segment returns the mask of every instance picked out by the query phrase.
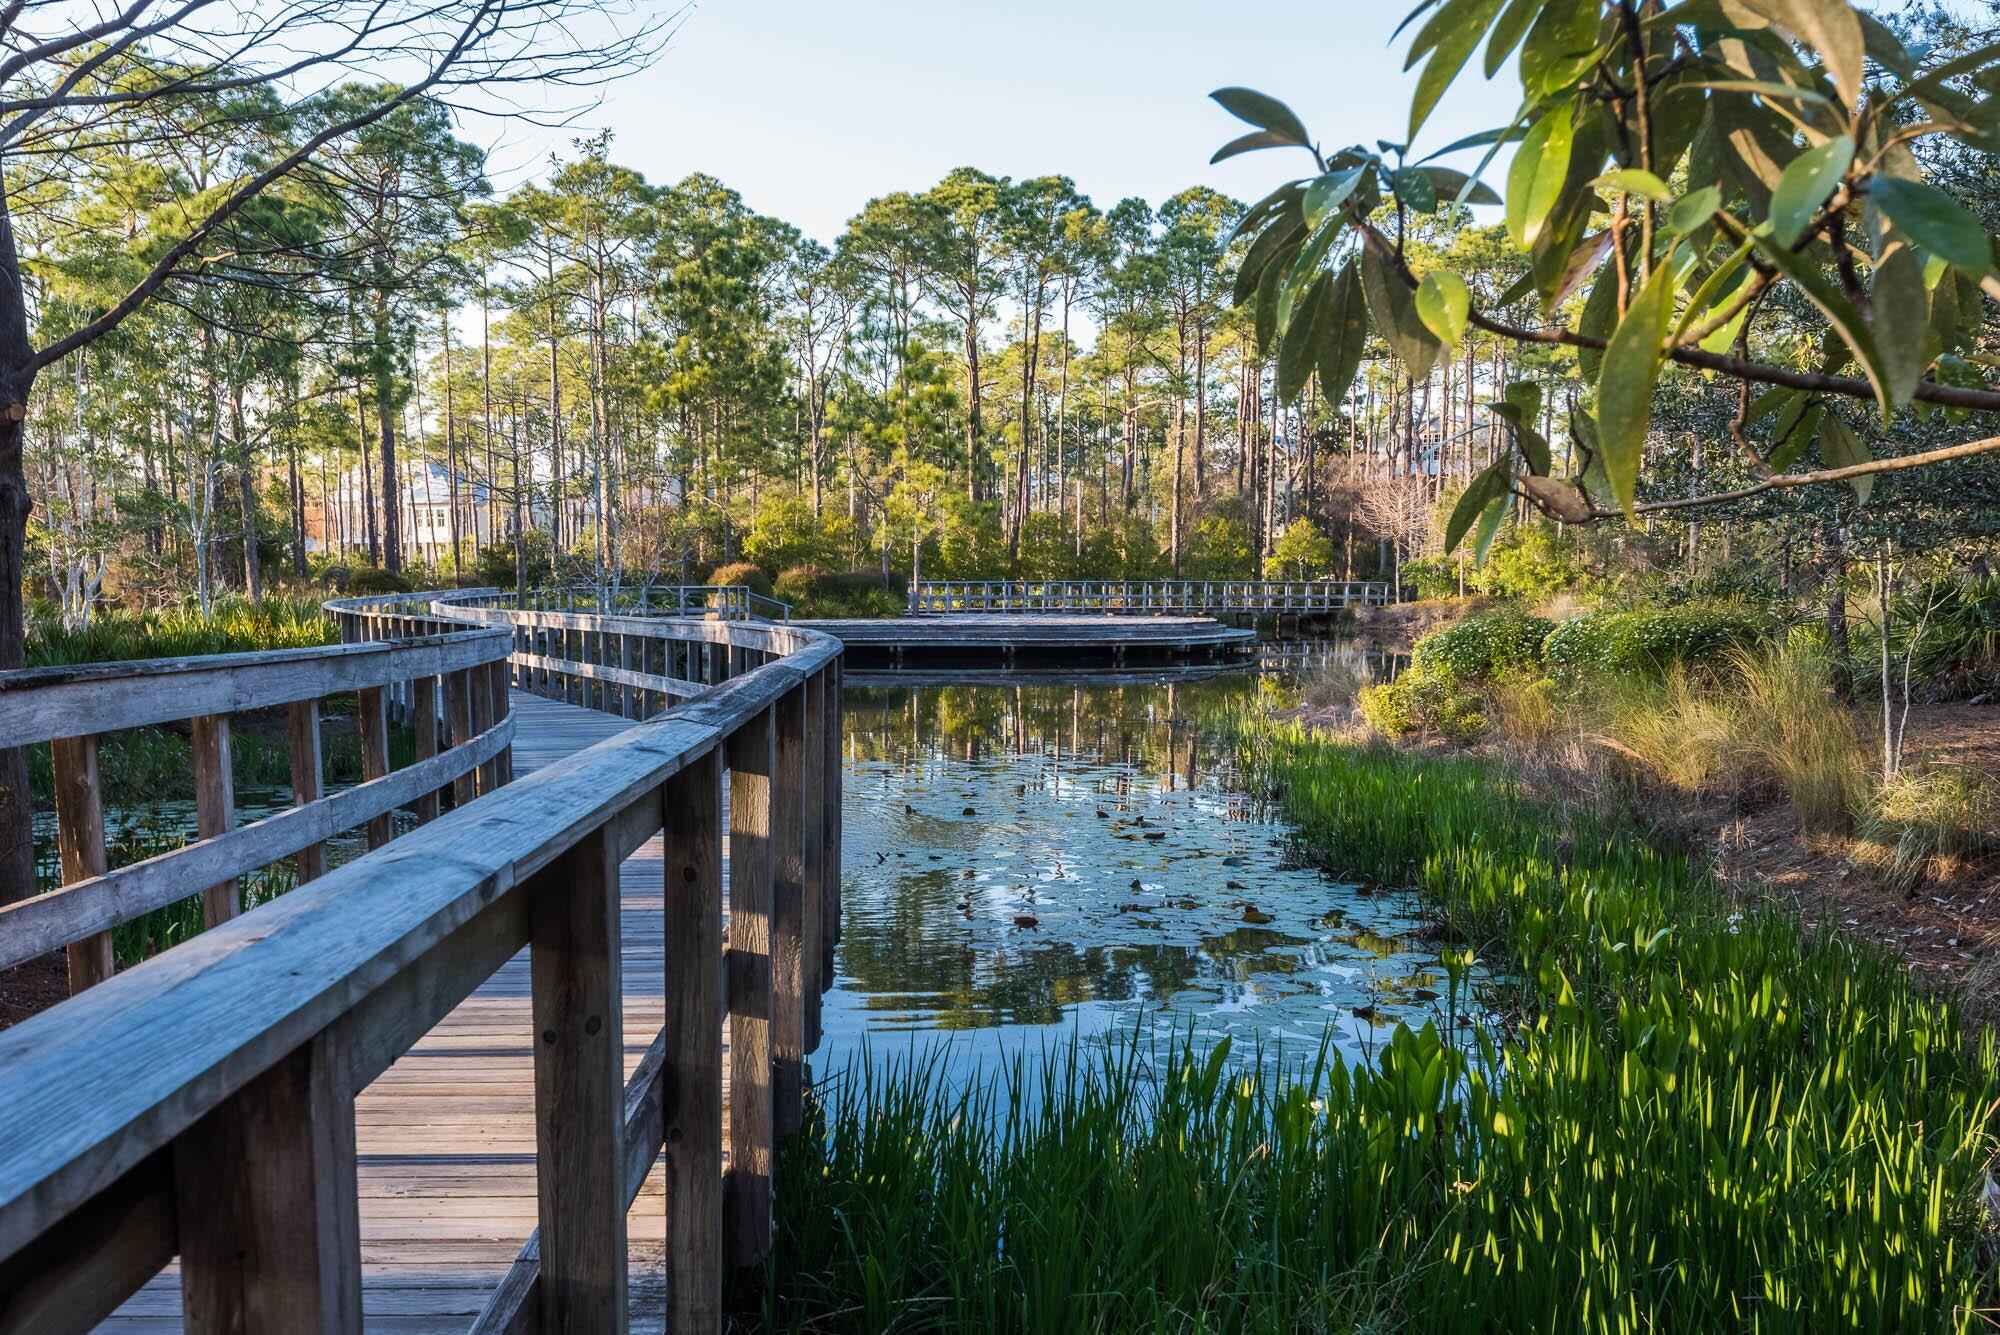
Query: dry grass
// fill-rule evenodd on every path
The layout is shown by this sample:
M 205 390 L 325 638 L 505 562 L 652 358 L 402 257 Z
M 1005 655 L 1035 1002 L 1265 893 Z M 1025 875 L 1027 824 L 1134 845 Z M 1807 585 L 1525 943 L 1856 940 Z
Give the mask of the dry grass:
M 1715 682 L 1676 667 L 1659 680 L 1627 683 L 1604 693 L 1597 706 L 1601 733 L 1668 786 L 1685 793 L 1738 792 L 1748 780 L 1739 739 L 1743 723 L 1741 701 L 1719 690 Z
M 1871 765 L 1850 713 L 1833 697 L 1831 663 L 1824 649 L 1809 638 L 1795 635 L 1768 647 L 1736 653 L 1732 662 L 1741 687 L 1736 736 L 1748 762 L 1781 782 L 1808 831 L 1845 832 L 1868 807 L 1871 795 Z
M 1963 766 L 1909 766 L 1885 783 L 1859 826 L 1856 857 L 1877 867 L 1891 886 L 1908 891 L 1927 881 L 1949 881 L 1963 874 L 1974 861 L 2000 848 L 2000 784 Z

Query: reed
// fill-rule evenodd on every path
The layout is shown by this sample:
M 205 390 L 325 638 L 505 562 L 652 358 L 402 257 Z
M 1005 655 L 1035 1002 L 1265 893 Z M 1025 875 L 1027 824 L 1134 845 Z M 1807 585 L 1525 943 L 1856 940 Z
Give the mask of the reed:
M 1329 1048 L 1291 1065 L 1268 1053 L 1234 1065 L 1223 1047 L 1070 1044 L 959 1087 L 935 1053 L 854 1065 L 824 1088 L 811 1125 L 782 1160 L 778 1242 L 759 1289 L 742 1297 L 769 1329 L 966 1330 L 1655 1329 L 1972 1330 L 1994 1297 L 1990 1223 L 1980 1202 L 2000 1075 L 1991 1035 L 1970 1043 L 1950 1004 L 1921 994 L 1885 953 L 1771 909 L 1737 910 L 1690 860 L 1619 830 L 1559 819 L 1514 792 L 1487 763 L 1350 747 L 1291 725 L 1253 724 L 1245 735 L 1247 760 L 1296 826 L 1301 851 L 1351 875 L 1418 886 L 1435 907 L 1440 933 L 1475 950 L 1500 982 L 1462 1038 L 1469 951 L 1444 950 L 1454 986 L 1439 1022 L 1395 1029 L 1370 1066 L 1350 1064 Z

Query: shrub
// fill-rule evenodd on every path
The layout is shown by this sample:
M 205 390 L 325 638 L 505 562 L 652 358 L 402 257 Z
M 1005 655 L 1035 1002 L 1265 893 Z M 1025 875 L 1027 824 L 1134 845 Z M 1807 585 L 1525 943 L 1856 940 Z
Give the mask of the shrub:
M 1407 676 L 1389 682 L 1360 688 L 1356 695 L 1356 702 L 1363 719 L 1379 733 L 1392 738 L 1403 736 L 1415 728 L 1416 722 L 1413 698 Z
M 1542 656 L 1549 672 L 1559 680 L 1572 684 L 1595 674 L 1657 676 L 1675 665 L 1716 668 L 1726 664 L 1734 652 L 1752 645 L 1765 633 L 1762 619 L 1739 607 L 1724 604 L 1605 612 L 1557 625 L 1542 644 Z
M 357 565 L 350 570 L 345 581 L 343 592 L 352 596 L 367 596 L 411 592 L 412 585 L 404 574 L 373 566 Z
M 774 590 L 770 577 L 762 567 L 748 561 L 739 561 L 719 566 L 712 571 L 707 582 L 712 585 L 723 586 L 743 586 L 763 596 L 773 596 Z
M 1587 582 L 1587 574 L 1571 545 L 1562 541 L 1548 522 L 1516 526 L 1509 538 L 1493 546 L 1482 566 L 1468 573 L 1468 583 L 1479 591 L 1496 597 L 1538 601 Z
M 1860 834 L 1870 859 L 1882 867 L 1891 886 L 1908 892 L 1928 879 L 1946 879 L 1958 871 L 1966 860 L 2000 850 L 2000 784 L 1975 771 L 1958 765 L 1923 769 L 1904 769 L 1885 784 L 1861 823 Z
M 1483 734 L 1488 726 L 1484 702 L 1478 694 L 1462 689 L 1450 679 L 1415 667 L 1388 684 L 1363 688 L 1356 699 L 1363 718 L 1379 732 L 1394 738 L 1415 731 L 1434 731 L 1456 745 L 1466 745 Z
M 1400 582 L 1405 590 L 1413 591 L 1419 600 L 1434 600 L 1458 597 L 1461 591 L 1459 562 L 1454 558 L 1425 557 L 1405 560 L 1400 565 Z
M 1423 637 L 1413 649 L 1412 668 L 1450 682 L 1466 684 L 1488 683 L 1509 672 L 1539 668 L 1542 646 L 1555 624 L 1543 618 L 1512 611 L 1499 611 L 1470 617 Z
M 1276 540 L 1265 563 L 1265 576 L 1272 579 L 1313 579 L 1321 577 L 1331 569 L 1336 555 L 1332 542 L 1308 519 L 1298 518 L 1286 527 Z

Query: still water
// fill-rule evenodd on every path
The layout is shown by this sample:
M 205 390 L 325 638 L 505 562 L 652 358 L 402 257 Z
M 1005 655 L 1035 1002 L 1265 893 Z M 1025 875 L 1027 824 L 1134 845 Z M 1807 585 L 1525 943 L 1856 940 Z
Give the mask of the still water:
M 1190 1033 L 1201 1043 L 1229 1036 L 1240 1054 L 1258 1046 L 1310 1053 L 1327 1033 L 1351 1057 L 1363 1058 L 1397 1020 L 1427 1017 L 1445 986 L 1436 948 L 1420 939 L 1420 919 L 1407 899 L 1335 879 L 1293 857 L 1285 826 L 1252 796 L 1212 721 L 1217 712 L 1281 688 L 1273 678 L 1244 674 L 1191 683 L 979 685 L 851 689 L 847 697 L 844 924 L 817 1063 L 838 1067 L 865 1047 L 876 1056 L 947 1041 L 952 1063 L 985 1065 L 1022 1047 L 1147 1027 Z

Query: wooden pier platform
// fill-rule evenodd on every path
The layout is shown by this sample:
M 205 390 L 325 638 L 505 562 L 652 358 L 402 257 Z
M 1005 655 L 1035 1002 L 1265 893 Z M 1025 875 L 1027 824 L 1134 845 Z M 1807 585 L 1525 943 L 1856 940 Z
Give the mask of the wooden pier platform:
M 1043 613 L 926 615 L 883 618 L 798 621 L 791 623 L 841 638 L 851 661 L 949 660 L 967 665 L 1004 666 L 1023 658 L 1124 662 L 1134 660 L 1171 661 L 1227 655 L 1248 650 L 1257 641 L 1254 629 L 1231 627 L 1209 617 Z
M 536 1144 L 529 961 L 523 949 L 356 1098 L 364 1320 L 368 1332 L 414 1335 L 467 1331 L 537 1225 Z M 625 1064 L 628 1079 L 664 1018 L 663 855 L 657 836 L 623 864 L 621 881 Z M 513 750 L 515 774 L 523 775 L 629 728 L 626 719 L 516 691 L 510 698 L 518 726 Z M 629 1215 L 631 1330 L 660 1333 L 666 1324 L 663 1255 L 666 1219 L 663 1169 L 657 1160 Z M 168 1267 L 97 1329 L 120 1334 L 182 1331 L 178 1267 Z

